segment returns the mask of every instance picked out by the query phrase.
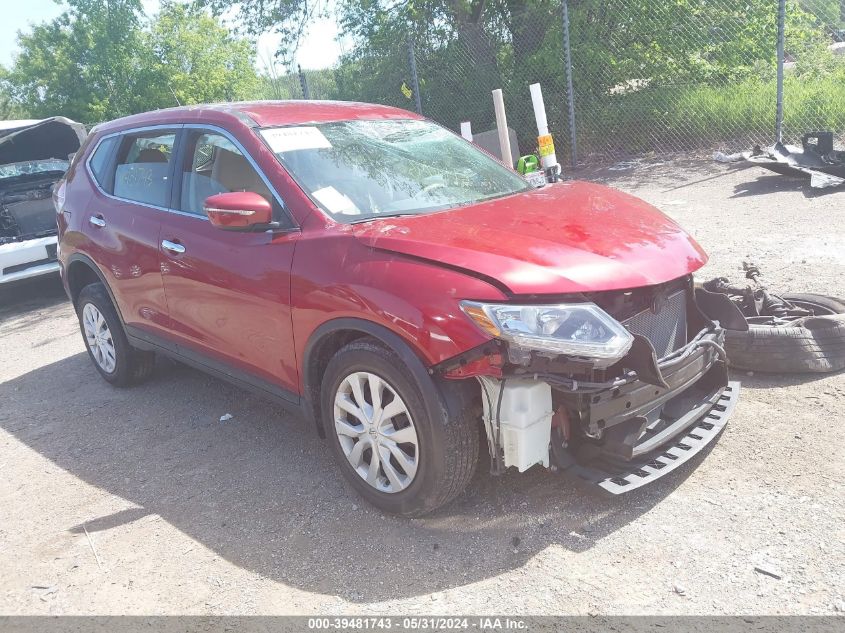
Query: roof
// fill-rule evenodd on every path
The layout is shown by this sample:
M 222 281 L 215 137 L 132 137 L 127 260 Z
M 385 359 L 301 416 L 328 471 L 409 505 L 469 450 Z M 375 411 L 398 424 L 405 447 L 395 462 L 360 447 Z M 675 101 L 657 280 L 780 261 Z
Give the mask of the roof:
M 184 106 L 153 111 L 118 119 L 97 127 L 101 130 L 129 126 L 148 125 L 200 119 L 204 114 L 212 114 L 216 117 L 228 115 L 258 127 L 265 127 L 346 120 L 365 119 L 379 119 L 422 118 L 418 114 L 395 107 L 355 102 L 290 100 L 291 101 L 272 101 L 238 102 Z

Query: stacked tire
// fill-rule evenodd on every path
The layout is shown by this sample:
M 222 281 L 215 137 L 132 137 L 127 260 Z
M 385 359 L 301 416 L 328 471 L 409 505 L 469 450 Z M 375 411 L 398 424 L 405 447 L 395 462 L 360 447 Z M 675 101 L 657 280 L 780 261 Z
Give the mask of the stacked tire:
M 806 317 L 788 325 L 776 326 L 749 324 L 748 331 L 726 330 L 725 347 L 730 365 L 740 369 L 776 373 L 821 373 L 845 370 L 845 300 L 822 295 L 803 293 L 784 293 L 781 297 L 794 304 L 811 309 L 817 316 Z

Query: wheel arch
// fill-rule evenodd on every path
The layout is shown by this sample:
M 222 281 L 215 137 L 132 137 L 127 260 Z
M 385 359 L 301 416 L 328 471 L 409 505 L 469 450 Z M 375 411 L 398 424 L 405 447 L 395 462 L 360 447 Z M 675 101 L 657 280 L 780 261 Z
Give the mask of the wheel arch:
M 319 436 L 325 438 L 321 417 L 320 403 L 321 377 L 330 360 L 338 350 L 354 340 L 365 337 L 373 338 L 398 355 L 412 373 L 422 390 L 423 399 L 432 416 L 448 415 L 449 403 L 440 384 L 431 374 L 420 356 L 407 341 L 386 327 L 368 320 L 356 318 L 338 318 L 323 323 L 312 333 L 305 347 L 303 358 L 303 405 L 307 413 L 312 419 Z
M 75 309 L 79 295 L 84 287 L 92 283 L 102 283 L 123 326 L 124 322 L 120 308 L 105 277 L 93 260 L 89 257 L 80 253 L 75 253 L 68 260 L 66 277 L 67 293 Z

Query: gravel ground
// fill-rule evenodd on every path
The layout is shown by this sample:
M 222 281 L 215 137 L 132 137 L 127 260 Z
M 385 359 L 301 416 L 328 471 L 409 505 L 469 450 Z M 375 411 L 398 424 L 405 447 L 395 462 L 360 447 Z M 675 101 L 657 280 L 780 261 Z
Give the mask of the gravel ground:
M 544 470 L 495 478 L 480 472 L 463 498 L 433 516 L 411 521 L 383 515 L 363 503 L 343 482 L 324 444 L 303 423 L 264 401 L 190 369 L 163 360 L 152 382 L 129 390 L 113 389 L 100 379 L 87 359 L 74 315 L 56 280 L 45 280 L 2 291 L 0 309 L 0 614 L 485 614 L 829 614 L 845 610 L 845 441 L 842 434 L 845 376 L 737 376 L 744 388 L 733 420 L 709 453 L 650 487 L 620 498 L 599 498 Z M 815 195 L 801 184 L 754 169 L 739 170 L 702 161 L 664 163 L 644 161 L 582 174 L 637 194 L 666 211 L 694 234 L 712 257 L 702 276 L 737 273 L 742 258 L 751 254 L 775 287 L 845 296 L 845 193 Z

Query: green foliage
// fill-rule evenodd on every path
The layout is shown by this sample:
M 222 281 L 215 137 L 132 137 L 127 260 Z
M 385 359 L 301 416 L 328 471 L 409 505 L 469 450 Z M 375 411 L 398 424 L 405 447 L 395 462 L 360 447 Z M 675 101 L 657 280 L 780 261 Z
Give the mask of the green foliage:
M 326 14 L 326 7 L 323 0 L 309 2 L 307 0 L 235 0 L 193 0 L 194 7 L 210 9 L 214 15 L 219 16 L 229 11 L 237 12 L 237 22 L 239 29 L 252 36 L 256 37 L 268 32 L 274 32 L 280 35 L 283 45 L 277 55 L 283 63 L 290 65 L 293 53 L 297 48 L 309 21 L 315 18 Z
M 139 45 L 141 0 L 111 0 L 104 2 L 93 0 L 71 0 L 67 11 L 53 21 L 34 26 L 30 32 L 19 34 L 20 51 L 4 83 L 14 100 L 36 117 L 62 114 L 84 121 L 97 121 L 109 116 L 117 116 L 131 112 L 136 100 L 131 82 L 135 75 L 134 52 Z
M 12 120 L 29 118 L 28 113 L 18 104 L 13 100 L 11 95 L 8 90 L 7 84 L 8 70 L 4 67 L 0 65 L 0 120 Z
M 663 0 L 569 0 L 573 69 L 579 124 L 586 144 L 601 137 L 611 146 L 617 138 L 640 148 L 665 141 L 684 143 L 694 133 L 698 140 L 720 138 L 729 127 L 742 133 L 751 116 L 761 117 L 755 127 L 770 129 L 775 101 L 770 92 L 775 76 L 777 0 Z M 476 132 L 494 127 L 490 90 L 503 88 L 510 126 L 516 129 L 521 149 L 528 152 L 537 140 L 528 84 L 541 82 L 551 126 L 559 140 L 566 140 L 566 92 L 560 0 L 338 0 L 337 9 L 342 32 L 354 45 L 337 67 L 318 96 L 376 102 L 412 109 L 415 102 L 401 93 L 402 83 L 411 86 L 407 42 L 414 42 L 424 114 L 456 130 L 462 120 L 471 120 Z M 786 29 L 788 58 L 797 62 L 790 77 L 803 78 L 796 89 L 807 95 L 812 79 L 825 79 L 826 94 L 837 94 L 828 79 L 837 63 L 827 48 L 830 30 L 838 24 L 841 0 L 788 0 Z M 197 0 L 219 12 L 238 6 L 243 26 L 255 34 L 270 29 L 290 34 L 299 33 L 309 4 L 304 0 Z M 289 59 L 295 50 L 295 36 L 283 41 L 282 59 Z M 298 98 L 295 82 L 288 93 Z
M 259 82 L 253 63 L 255 52 L 253 45 L 246 40 L 235 38 L 214 19 L 201 10 L 172 2 L 162 3 L 161 11 L 148 30 L 142 34 L 141 72 L 145 87 L 144 94 L 148 102 L 162 105 L 191 104 L 242 100 L 253 96 L 259 88 Z
M 133 113 L 181 104 L 239 99 L 251 96 L 258 89 L 258 80 L 252 65 L 255 50 L 248 42 L 234 38 L 212 18 L 201 11 L 170 2 L 163 3 L 161 11 L 150 24 L 145 24 L 140 0 L 67 0 L 68 9 L 55 20 L 34 26 L 30 32 L 18 34 L 20 50 L 11 69 L 0 78 L 0 86 L 11 102 L 35 117 L 62 115 L 87 123 L 93 123 Z
M 763 80 L 752 77 L 739 82 L 716 85 L 701 84 L 658 87 L 654 89 L 611 96 L 592 104 L 591 118 L 602 121 L 602 126 L 584 126 L 580 128 L 579 143 L 586 147 L 602 147 L 609 153 L 624 152 L 638 153 L 658 149 L 673 151 L 701 147 L 702 141 L 712 144 L 724 144 L 733 152 L 743 143 L 767 145 L 773 141 L 776 97 L 776 84 L 774 79 Z M 845 130 L 845 63 L 841 63 L 828 75 L 821 77 L 790 72 L 785 77 L 785 92 L 789 97 L 785 106 L 785 133 L 787 138 L 795 139 L 808 130 Z

